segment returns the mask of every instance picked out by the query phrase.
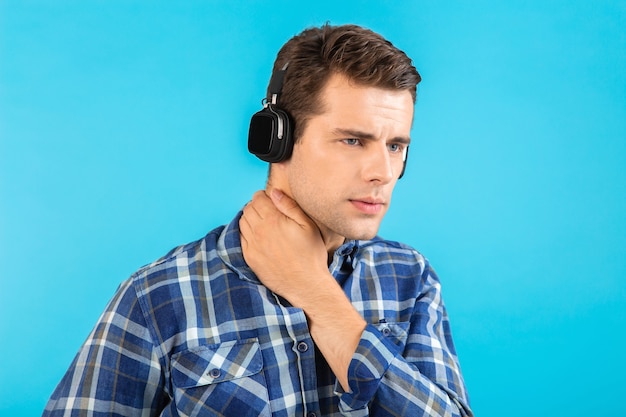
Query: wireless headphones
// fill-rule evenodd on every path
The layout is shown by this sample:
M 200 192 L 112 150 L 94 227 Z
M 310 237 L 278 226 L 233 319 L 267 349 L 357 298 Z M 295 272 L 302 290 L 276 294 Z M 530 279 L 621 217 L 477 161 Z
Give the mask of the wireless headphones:
M 250 124 L 248 140 L 248 151 L 262 160 L 271 163 L 280 162 L 289 159 L 293 150 L 292 121 L 287 112 L 281 109 L 276 105 L 278 97 L 282 90 L 283 82 L 286 68 L 288 64 L 285 64 L 281 70 L 275 72 L 270 81 L 270 98 L 263 100 L 263 109 L 252 116 Z
M 293 140 L 292 131 L 293 123 L 291 118 L 288 113 L 277 106 L 277 100 L 282 90 L 283 82 L 288 63 L 286 63 L 281 70 L 277 71 L 272 75 L 269 88 L 270 94 L 270 98 L 263 98 L 263 109 L 253 115 L 250 123 L 248 141 L 248 148 L 249 152 L 255 155 L 260 159 L 267 162 L 274 163 L 284 161 L 290 158 L 293 148 Z M 398 179 L 402 178 L 404 174 L 408 157 L 408 146 L 404 153 L 404 164 L 400 175 Z

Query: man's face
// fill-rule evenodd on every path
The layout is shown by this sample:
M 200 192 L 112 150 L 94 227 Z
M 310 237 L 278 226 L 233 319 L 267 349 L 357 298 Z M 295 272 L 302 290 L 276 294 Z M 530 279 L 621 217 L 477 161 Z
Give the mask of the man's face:
M 353 239 L 369 239 L 374 237 L 389 206 L 393 189 L 402 170 L 405 153 L 408 145 L 413 114 L 413 101 L 409 91 L 388 90 L 357 85 L 341 75 L 332 75 L 321 93 L 323 113 L 310 118 L 300 140 L 295 144 L 292 156 L 284 165 L 290 193 L 303 210 L 316 222 L 327 242 L 343 242 L 344 238 Z

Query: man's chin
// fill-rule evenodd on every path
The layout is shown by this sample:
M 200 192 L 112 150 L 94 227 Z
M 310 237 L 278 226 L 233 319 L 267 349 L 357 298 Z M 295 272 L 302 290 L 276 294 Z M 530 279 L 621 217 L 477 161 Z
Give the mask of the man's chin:
M 377 235 L 379 228 L 381 222 L 373 222 L 372 219 L 367 219 L 370 221 L 356 221 L 344 218 L 342 222 L 337 219 L 333 222 L 323 223 L 314 219 L 320 230 L 325 237 L 334 236 L 332 235 L 339 236 L 345 240 L 371 240 Z
M 345 236 L 347 240 L 370 240 L 374 238 L 377 234 L 378 232 L 378 228 L 374 228 L 376 229 L 365 230 L 361 229 L 362 230 L 351 231 L 351 233 L 347 233 Z
M 350 240 L 370 240 L 376 237 L 376 233 L 372 234 L 371 234 L 355 236 L 354 238 L 350 238 Z

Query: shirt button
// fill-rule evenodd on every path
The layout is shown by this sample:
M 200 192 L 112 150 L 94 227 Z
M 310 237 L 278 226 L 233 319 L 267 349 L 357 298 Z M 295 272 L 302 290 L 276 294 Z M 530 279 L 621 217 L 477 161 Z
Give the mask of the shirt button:
M 302 352 L 306 352 L 308 349 L 309 348 L 307 343 L 305 342 L 299 342 L 297 346 L 298 351 L 304 353 Z
M 309 412 L 307 415 L 307 417 L 316 417 L 316 413 L 314 412 Z
M 391 335 L 391 329 L 387 327 L 386 327 L 382 329 L 382 334 L 387 337 Z
M 220 369 L 216 368 L 212 368 L 208 373 L 208 375 L 212 378 L 218 378 L 221 374 L 221 373 Z

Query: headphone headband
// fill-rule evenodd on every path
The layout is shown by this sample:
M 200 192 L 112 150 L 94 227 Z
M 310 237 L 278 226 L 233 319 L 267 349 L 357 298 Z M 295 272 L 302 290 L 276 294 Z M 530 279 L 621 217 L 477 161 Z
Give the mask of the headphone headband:
M 268 97 L 268 102 L 275 105 L 278 97 L 281 94 L 286 70 L 288 63 L 286 63 L 281 70 L 276 71 L 272 76 L 270 82 L 269 89 L 270 97 Z

